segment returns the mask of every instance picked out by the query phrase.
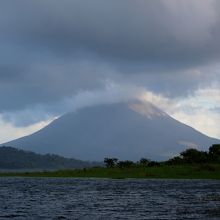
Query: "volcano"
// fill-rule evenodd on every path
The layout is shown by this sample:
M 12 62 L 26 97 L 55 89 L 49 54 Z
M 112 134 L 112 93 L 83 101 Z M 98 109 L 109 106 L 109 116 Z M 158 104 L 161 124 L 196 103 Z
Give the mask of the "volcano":
M 20 148 L 43 154 L 47 153 L 58 154 L 62 156 L 75 158 L 80 160 L 101 161 L 106 157 L 114 157 L 125 160 L 138 160 L 141 158 L 148 158 L 158 160 L 164 160 L 174 156 L 187 148 L 192 147 L 201 150 L 207 150 L 212 144 L 219 143 L 219 140 L 211 138 L 188 126 L 174 119 L 160 109 L 149 103 L 144 103 L 135 102 L 133 103 L 126 103 L 106 104 L 81 108 L 81 109 L 64 115 L 55 120 L 47 126 L 35 133 L 9 142 L 2 145 Z

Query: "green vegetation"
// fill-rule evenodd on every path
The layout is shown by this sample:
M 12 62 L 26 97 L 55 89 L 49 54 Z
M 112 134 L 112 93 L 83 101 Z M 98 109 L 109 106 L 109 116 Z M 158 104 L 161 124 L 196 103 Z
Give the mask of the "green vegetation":
M 179 154 L 181 155 L 171 159 L 167 161 L 161 162 L 151 161 L 147 159 L 143 158 L 139 161 L 135 163 L 135 162 L 127 160 L 125 161 L 119 161 L 115 158 L 105 158 L 104 161 L 106 167 L 96 167 L 80 169 L 70 170 L 60 170 L 52 172 L 44 171 L 46 172 L 37 172 L 15 173 L 0 173 L 0 176 L 13 176 L 36 177 L 79 177 L 102 178 L 113 178 L 117 179 L 132 178 L 155 178 L 178 179 L 216 179 L 220 180 L 220 145 L 214 145 L 209 148 L 209 152 L 205 152 L 194 149 L 189 149 Z
M 216 164 L 210 165 L 164 165 L 153 167 L 136 166 L 128 168 L 117 168 L 119 167 L 111 168 L 98 167 L 81 169 L 69 170 L 62 170 L 51 172 L 46 171 L 42 172 L 36 172 L 14 173 L 0 173 L 0 176 L 11 176 L 34 177 L 77 177 L 100 178 L 113 178 L 117 179 L 132 178 L 155 178 L 178 179 L 220 179 L 220 165 Z
M 220 164 L 220 144 L 214 144 L 209 148 L 209 152 L 201 151 L 199 151 L 195 149 L 188 149 L 180 153 L 180 156 L 172 158 L 164 163 L 171 165 L 188 164 L 202 164 L 206 163 L 210 164 L 211 163 L 215 163 Z

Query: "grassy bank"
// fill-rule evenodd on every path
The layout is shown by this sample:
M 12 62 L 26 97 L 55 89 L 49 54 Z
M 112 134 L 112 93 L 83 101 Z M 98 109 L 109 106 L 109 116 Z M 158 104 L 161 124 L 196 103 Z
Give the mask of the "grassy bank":
M 182 179 L 216 179 L 220 180 L 220 164 L 211 164 L 201 165 L 195 164 L 197 165 L 164 165 L 152 167 L 137 166 L 128 168 L 117 168 L 119 167 L 112 168 L 108 168 L 100 167 L 83 169 L 69 170 L 48 171 L 40 172 L 9 173 L 0 173 L 0 177 L 7 177 L 11 176 L 11 177 L 15 176 L 20 177 L 79 177 L 110 178 L 116 179 L 133 178 L 147 178 Z

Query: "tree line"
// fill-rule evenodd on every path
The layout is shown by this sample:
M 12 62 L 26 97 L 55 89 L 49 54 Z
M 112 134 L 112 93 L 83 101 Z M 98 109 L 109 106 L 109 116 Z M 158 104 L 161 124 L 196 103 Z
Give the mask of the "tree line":
M 196 149 L 192 148 L 186 149 L 185 151 L 181 152 L 179 156 L 176 156 L 166 161 L 161 162 L 153 161 L 150 160 L 146 158 L 141 158 L 138 162 L 134 162 L 130 160 L 121 161 L 116 158 L 106 158 L 104 159 L 104 163 L 107 168 L 112 168 L 116 167 L 121 168 L 127 168 L 135 166 L 146 166 L 148 167 L 159 166 L 163 164 L 168 165 L 176 165 L 191 164 L 195 164 L 216 163 L 220 163 L 220 144 L 214 144 L 209 148 L 208 152 L 204 151 L 200 151 Z
M 10 147 L 2 146 L 4 147 L 0 147 L 0 169 L 62 169 L 83 168 L 88 167 L 101 166 L 102 164 L 103 163 L 95 162 L 89 162 L 73 159 L 65 158 L 61 156 L 55 155 L 50 154 L 42 155 L 36 153 Z

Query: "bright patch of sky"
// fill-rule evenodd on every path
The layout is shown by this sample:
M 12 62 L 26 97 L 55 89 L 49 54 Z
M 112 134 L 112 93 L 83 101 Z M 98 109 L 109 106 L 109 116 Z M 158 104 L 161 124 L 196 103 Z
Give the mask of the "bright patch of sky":
M 15 139 L 31 134 L 41 129 L 46 126 L 54 120 L 55 119 L 49 119 L 45 121 L 41 121 L 31 125 L 24 127 L 17 127 L 11 123 L 9 122 L 5 122 L 0 115 L 0 143 L 4 143 L 9 141 Z
M 194 94 L 187 97 L 170 99 L 161 95 L 157 95 L 150 92 L 146 92 L 142 97 L 143 100 L 150 101 L 157 106 L 161 106 L 161 108 L 171 116 L 176 119 L 186 124 L 211 137 L 220 138 L 220 123 L 218 123 L 220 120 L 220 116 L 219 112 L 220 106 L 220 88 L 208 88 L 200 89 L 194 92 Z

